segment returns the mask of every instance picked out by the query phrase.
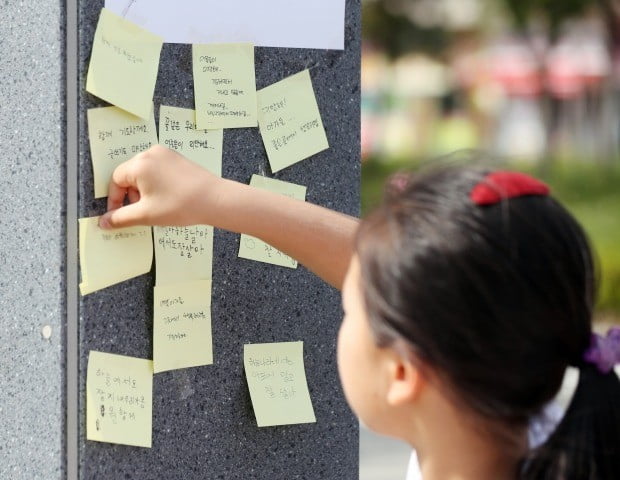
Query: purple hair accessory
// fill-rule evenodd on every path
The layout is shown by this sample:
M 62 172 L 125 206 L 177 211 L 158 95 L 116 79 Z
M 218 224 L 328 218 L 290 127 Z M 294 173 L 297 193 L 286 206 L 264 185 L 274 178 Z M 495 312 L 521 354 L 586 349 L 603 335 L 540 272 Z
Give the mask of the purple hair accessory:
M 596 333 L 591 335 L 590 347 L 584 353 L 583 358 L 585 361 L 596 366 L 599 371 L 604 374 L 608 373 L 613 369 L 615 365 L 620 364 L 620 327 L 612 327 L 604 338 Z

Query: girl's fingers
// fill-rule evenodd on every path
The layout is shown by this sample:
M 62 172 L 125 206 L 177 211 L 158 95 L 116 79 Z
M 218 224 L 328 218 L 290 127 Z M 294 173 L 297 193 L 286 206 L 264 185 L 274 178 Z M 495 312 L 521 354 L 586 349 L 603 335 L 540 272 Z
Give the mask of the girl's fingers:
M 104 229 L 119 228 L 145 224 L 146 217 L 145 210 L 142 203 L 140 201 L 114 210 L 109 211 L 100 218 L 99 222 L 99 226 Z
M 129 188 L 127 191 L 127 195 L 130 203 L 132 204 L 137 202 L 141 199 L 140 193 L 137 189 L 133 188 Z
M 115 210 L 123 206 L 123 205 L 128 189 L 121 187 L 117 184 L 111 180 L 108 189 L 107 211 Z
M 136 179 L 134 164 L 137 156 L 117 166 L 113 172 L 108 189 L 108 198 L 107 207 L 108 211 L 117 209 L 123 206 L 125 196 L 129 195 L 129 199 L 131 203 L 135 203 L 140 197 Z M 137 198 L 133 191 L 138 192 Z

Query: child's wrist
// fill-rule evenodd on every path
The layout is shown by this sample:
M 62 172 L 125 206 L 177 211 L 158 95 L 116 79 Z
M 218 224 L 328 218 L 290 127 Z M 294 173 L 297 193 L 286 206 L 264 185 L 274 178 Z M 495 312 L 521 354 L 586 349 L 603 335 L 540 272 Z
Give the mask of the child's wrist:
M 227 228 L 224 224 L 224 220 L 227 216 L 226 207 L 227 202 L 223 200 L 234 195 L 234 190 L 236 183 L 211 174 L 205 175 L 204 190 L 206 194 L 202 197 L 204 201 L 200 206 L 199 214 L 201 217 L 201 223 L 211 225 L 220 228 Z

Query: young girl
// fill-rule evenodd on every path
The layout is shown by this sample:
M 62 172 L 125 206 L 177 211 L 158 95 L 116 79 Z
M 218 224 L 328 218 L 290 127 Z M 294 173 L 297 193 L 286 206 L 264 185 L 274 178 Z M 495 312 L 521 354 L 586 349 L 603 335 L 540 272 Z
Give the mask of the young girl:
M 107 213 L 101 219 L 101 227 L 110 228 L 138 224 L 161 225 L 207 224 L 256 236 L 292 256 L 333 285 L 343 289 L 344 318 L 338 340 L 338 366 L 347 401 L 362 421 L 377 432 L 403 439 L 416 450 L 423 479 L 501 480 L 506 479 L 620 479 L 620 383 L 612 368 L 620 359 L 620 329 L 613 329 L 604 339 L 590 334 L 595 285 L 592 256 L 584 233 L 572 217 L 548 194 L 547 186 L 523 174 L 462 167 L 445 168 L 417 176 L 397 176 L 390 184 L 384 203 L 362 222 L 329 210 L 215 177 L 179 155 L 161 147 L 155 147 L 116 168 L 110 187 Z M 568 365 L 579 367 L 580 379 L 572 401 L 562 421 L 544 444 L 530 451 L 527 442 L 527 425 L 556 394 Z M 126 195 L 132 204 L 122 207 Z

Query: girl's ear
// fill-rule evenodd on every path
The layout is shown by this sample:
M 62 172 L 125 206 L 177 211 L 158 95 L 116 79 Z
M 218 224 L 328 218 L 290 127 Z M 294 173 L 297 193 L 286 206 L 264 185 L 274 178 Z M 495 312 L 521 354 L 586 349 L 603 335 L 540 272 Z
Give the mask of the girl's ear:
M 388 361 L 388 379 L 389 383 L 387 391 L 387 402 L 390 406 L 397 407 L 415 401 L 419 396 L 426 384 L 426 380 L 422 373 L 419 365 L 414 364 L 411 360 L 406 358 L 396 352 L 392 352 Z

